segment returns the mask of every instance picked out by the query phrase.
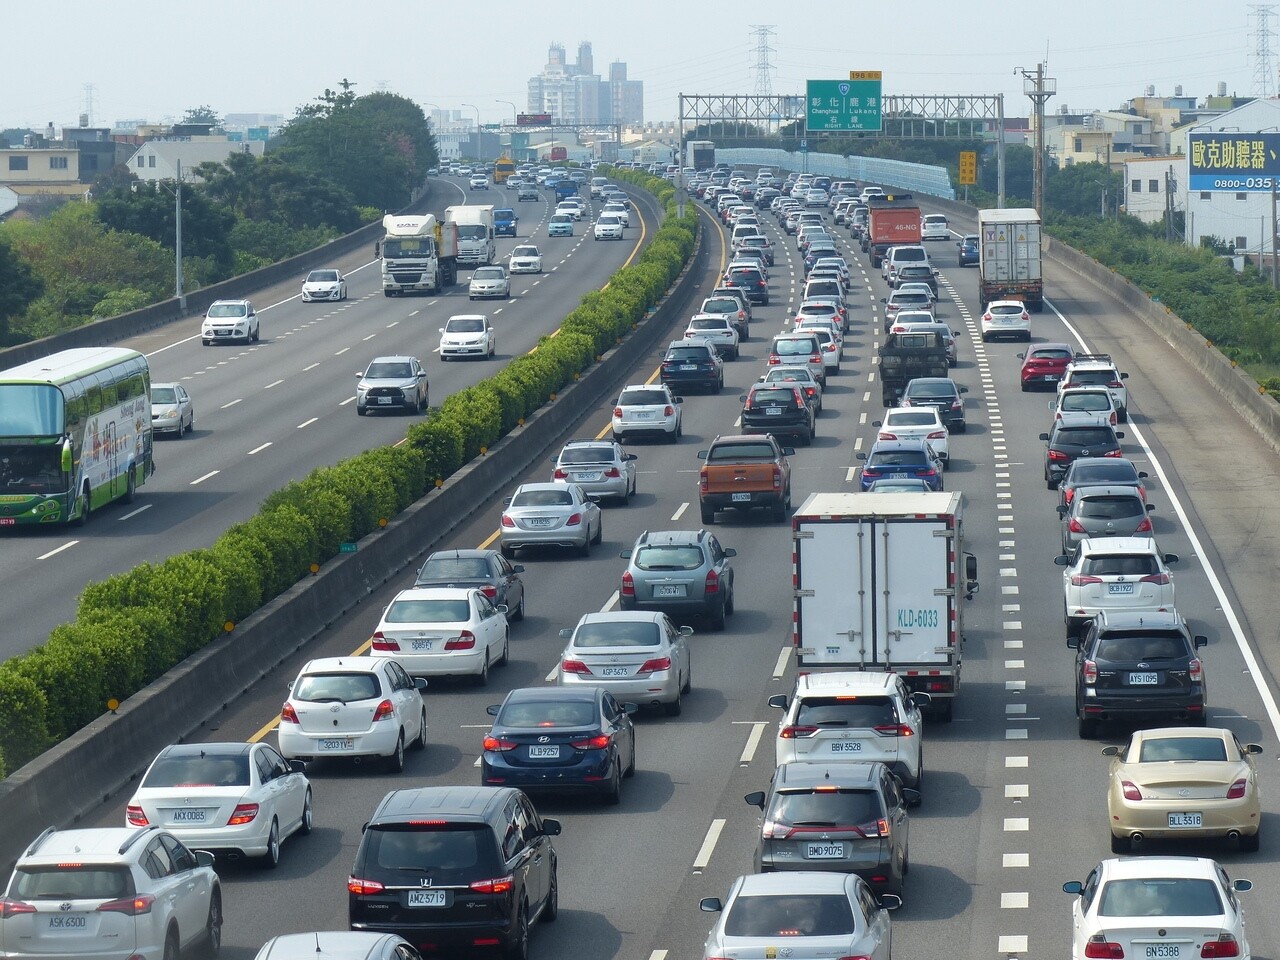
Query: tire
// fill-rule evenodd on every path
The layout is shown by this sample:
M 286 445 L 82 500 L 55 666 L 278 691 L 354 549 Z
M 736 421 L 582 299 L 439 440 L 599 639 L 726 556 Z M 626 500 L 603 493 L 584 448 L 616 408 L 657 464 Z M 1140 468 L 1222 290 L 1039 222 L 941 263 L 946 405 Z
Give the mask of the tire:
M 939 722 L 948 724 L 952 722 L 953 716 L 953 709 L 954 703 L 953 699 L 948 698 L 939 706 L 934 709 L 934 716 Z
M 312 791 L 308 787 L 304 799 L 304 808 L 298 832 L 303 835 L 309 835 L 312 831 L 314 827 L 314 808 Z
M 517 917 L 513 930 L 513 936 L 511 942 L 507 944 L 504 950 L 504 954 L 507 960 L 528 960 L 529 928 L 527 909 L 522 903 L 518 909 Z
M 202 955 L 210 960 L 219 956 L 222 944 L 222 929 L 224 920 L 220 890 L 215 888 L 211 895 L 205 930 L 205 938 Z
M 1110 838 L 1110 846 L 1111 852 L 1118 854 L 1129 853 L 1132 849 L 1132 844 L 1130 840 L 1127 836 L 1119 837 L 1113 834 Z
M 629 778 L 633 777 L 636 771 L 636 756 L 634 738 L 631 749 L 629 763 L 623 774 L 624 778 Z
M 597 531 L 596 535 L 591 542 L 595 544 L 599 544 L 602 543 L 603 537 L 603 524 L 602 519 Z
M 681 716 L 683 708 L 682 701 L 683 699 L 682 692 L 678 692 L 677 697 L 674 701 L 663 704 L 663 711 L 666 716 L 671 717 Z
M 389 772 L 398 774 L 404 770 L 405 758 L 405 746 L 403 729 L 398 734 L 396 746 L 392 753 L 387 759 L 387 768 Z
M 615 762 L 613 776 L 610 782 L 610 787 L 606 792 L 602 794 L 602 801 L 605 805 L 614 806 L 619 804 L 621 800 L 622 788 L 622 774 L 620 762 Z
M 514 621 L 522 621 L 525 617 L 525 603 L 526 599 L 525 594 L 522 589 L 520 600 L 510 619 Z
M 481 670 L 473 679 L 473 685 L 477 687 L 483 687 L 488 684 L 490 667 L 487 650 L 483 657 Z
M 83 528 L 88 525 L 91 511 L 89 491 L 87 485 L 82 490 L 81 499 L 80 497 L 77 502 L 80 506 L 79 516 L 73 521 L 74 526 Z
M 1260 846 L 1261 833 L 1260 829 L 1251 836 L 1241 835 L 1238 841 L 1238 849 L 1243 852 L 1256 852 Z
M 260 325 L 256 324 L 254 328 L 253 332 L 251 336 L 251 341 L 256 343 L 260 341 Z
M 967 423 L 964 421 L 959 421 L 953 429 L 953 432 L 963 434 L 967 432 Z
M 367 409 L 357 406 L 356 409 L 357 415 L 363 417 L 367 415 Z
M 500 545 L 500 554 L 506 559 L 510 560 L 514 558 L 516 553 L 515 549 L 505 545 Z
M 501 656 L 497 661 L 497 665 L 506 665 L 509 661 L 509 633 L 504 638 Z
M 911 786 L 911 788 L 919 792 L 923 793 L 923 784 L 925 777 L 925 767 L 922 753 L 919 760 L 918 772 Z M 911 806 L 919 806 L 919 801 L 917 803 Z
M 1057 489 L 1058 485 L 1055 481 L 1051 478 L 1046 477 L 1046 486 L 1048 490 L 1053 490 Z
M 540 915 L 540 920 L 544 922 L 554 922 L 558 917 L 558 870 L 553 864 L 549 892 Z
M 425 750 L 426 746 L 426 735 L 427 723 L 425 711 L 425 706 L 420 711 L 420 730 L 418 735 L 410 744 L 410 748 L 419 751 Z
M 171 929 L 166 934 L 162 957 L 165 960 L 179 960 L 180 954 L 177 935 L 175 930 Z
M 131 504 L 135 502 L 136 496 L 136 468 L 131 464 L 128 469 L 126 491 L 122 499 L 125 504 Z
M 687 694 L 691 692 L 692 688 L 692 660 L 690 656 L 688 671 L 685 677 L 684 685 L 681 690 L 682 693 Z
M 785 522 L 788 517 L 788 500 L 781 500 L 773 505 L 771 514 L 773 520 L 780 522 Z
M 181 440 L 184 436 L 186 431 L 186 427 L 184 421 L 180 418 L 179 426 L 177 434 L 175 439 Z
M 732 588 L 730 588 L 725 606 L 725 614 L 730 616 L 734 614 L 736 603 L 736 597 Z
M 274 869 L 279 865 L 281 841 L 278 821 L 273 817 L 267 845 L 267 851 L 260 861 L 262 869 Z
M 709 617 L 709 624 L 713 632 L 721 632 L 725 629 L 726 623 L 726 603 L 722 602 L 717 611 Z
M 714 508 L 709 508 L 705 506 L 700 507 L 701 517 L 702 524 L 709 526 L 715 524 L 715 512 Z
M 1080 739 L 1091 740 L 1097 738 L 1098 724 L 1098 720 L 1091 718 L 1078 718 L 1078 735 Z

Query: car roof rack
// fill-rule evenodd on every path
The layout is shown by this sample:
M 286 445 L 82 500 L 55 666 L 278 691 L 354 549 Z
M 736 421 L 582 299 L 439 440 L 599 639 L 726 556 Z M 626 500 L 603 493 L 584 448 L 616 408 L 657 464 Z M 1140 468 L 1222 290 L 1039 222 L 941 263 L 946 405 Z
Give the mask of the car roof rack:
M 57 831 L 57 826 L 51 825 L 42 831 L 38 836 L 30 845 L 25 852 L 24 856 L 30 856 L 34 854 L 42 843 L 50 836 Z
M 118 850 L 118 854 L 123 855 L 140 839 L 144 836 L 159 829 L 158 825 L 152 824 L 144 827 L 140 827 L 131 834 L 121 845 Z
M 1073 361 L 1089 361 L 1104 362 L 1108 363 L 1112 362 L 1112 358 L 1109 354 L 1103 353 L 1084 353 L 1076 352 L 1073 357 Z

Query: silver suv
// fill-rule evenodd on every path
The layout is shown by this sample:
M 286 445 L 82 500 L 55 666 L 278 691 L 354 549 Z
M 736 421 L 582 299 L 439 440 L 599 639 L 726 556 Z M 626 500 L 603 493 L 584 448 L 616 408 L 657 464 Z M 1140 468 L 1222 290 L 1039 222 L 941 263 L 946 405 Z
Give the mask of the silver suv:
M 552 482 L 578 484 L 586 494 L 613 498 L 625 504 L 636 491 L 637 480 L 636 455 L 626 453 L 617 441 L 609 439 L 596 440 L 571 440 L 562 449 L 559 456 L 551 459 L 554 468 Z
M 713 534 L 705 530 L 647 531 L 641 533 L 631 550 L 621 552 L 620 557 L 630 562 L 621 577 L 619 596 L 621 610 L 661 610 L 673 616 L 681 614 L 707 617 L 713 630 L 724 630 L 726 616 L 734 613 L 734 572 L 729 560 L 737 555 L 733 548 L 724 548 Z
M 20 958 L 175 958 L 193 946 L 204 944 L 209 955 L 216 956 L 220 948 L 223 918 L 221 889 L 211 852 L 191 850 L 170 834 L 151 826 L 139 828 L 101 828 L 58 830 L 50 826 L 20 855 L 0 903 L 0 956 Z
M 357 372 L 356 411 L 359 416 L 365 416 L 371 410 L 383 410 L 404 409 L 420 414 L 429 406 L 429 386 L 427 374 L 416 357 L 405 356 L 376 357 L 364 372 Z

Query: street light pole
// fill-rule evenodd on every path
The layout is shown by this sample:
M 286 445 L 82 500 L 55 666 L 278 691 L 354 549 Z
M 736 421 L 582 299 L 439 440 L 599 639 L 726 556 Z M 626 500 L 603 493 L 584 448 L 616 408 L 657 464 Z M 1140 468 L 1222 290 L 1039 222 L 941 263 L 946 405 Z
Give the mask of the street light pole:
M 477 155 L 478 160 L 483 161 L 483 139 L 482 141 L 483 132 L 481 128 L 480 113 L 478 106 L 473 104 L 463 103 L 462 107 L 470 107 L 476 111 L 477 119 L 477 131 L 476 135 Z
M 187 302 L 184 290 L 183 263 L 182 208 L 182 174 L 181 163 L 179 159 L 176 164 L 175 217 L 176 224 L 175 237 L 175 295 L 178 301 L 180 310 L 185 313 L 187 306 Z

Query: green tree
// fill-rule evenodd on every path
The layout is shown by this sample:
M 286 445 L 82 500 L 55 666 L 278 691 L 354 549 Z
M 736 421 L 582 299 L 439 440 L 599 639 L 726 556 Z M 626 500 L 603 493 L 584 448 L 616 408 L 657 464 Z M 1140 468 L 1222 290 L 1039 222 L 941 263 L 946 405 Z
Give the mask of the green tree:
M 182 124 L 209 124 L 216 127 L 221 125 L 223 119 L 210 105 L 200 105 L 186 110 L 181 121 Z
M 110 229 L 137 234 L 151 239 L 170 250 L 174 249 L 176 238 L 174 184 L 142 184 L 136 182 L 113 186 L 95 195 L 100 219 Z M 208 260 L 217 275 L 212 279 L 222 279 L 231 274 L 235 258 L 229 238 L 236 219 L 234 212 L 215 202 L 197 186 L 185 186 L 182 195 L 184 261 L 188 257 Z
M 241 220 L 274 222 L 292 230 L 328 227 L 344 232 L 354 229 L 363 222 L 348 191 L 322 175 L 301 168 L 275 153 L 259 158 L 235 152 L 223 164 L 207 163 L 199 165 L 197 172 L 204 182 L 201 189 L 212 202 L 232 211 Z
M 1065 214 L 1078 216 L 1103 215 L 1102 200 L 1105 189 L 1107 214 L 1113 213 L 1122 197 L 1123 175 L 1109 170 L 1104 163 L 1090 162 L 1061 167 L 1050 167 L 1046 173 L 1045 191 L 1046 207 Z
M 0 235 L 0 346 L 7 346 L 17 341 L 10 335 L 10 322 L 24 313 L 31 302 L 39 296 L 43 288 L 41 282 L 34 276 L 29 264 L 21 259 L 4 237 Z

